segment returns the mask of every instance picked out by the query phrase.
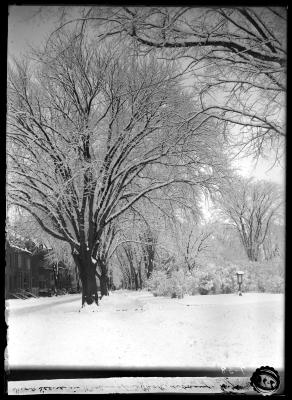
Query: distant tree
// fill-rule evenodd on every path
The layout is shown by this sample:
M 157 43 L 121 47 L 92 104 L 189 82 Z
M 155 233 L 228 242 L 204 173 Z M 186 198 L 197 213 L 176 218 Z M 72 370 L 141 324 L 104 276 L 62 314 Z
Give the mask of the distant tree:
M 140 237 L 141 239 L 142 245 L 143 259 L 146 272 L 146 276 L 148 280 L 150 278 L 154 268 L 155 256 L 157 245 L 157 236 L 153 230 L 152 231 L 150 227 L 147 227 L 145 231 L 141 233 Z
M 209 229 L 213 232 L 209 240 L 208 258 L 215 263 L 219 263 L 223 261 L 236 262 L 240 260 L 247 260 L 247 255 L 242 243 L 236 227 L 227 222 L 223 223 L 220 219 L 209 223 Z
M 70 250 L 70 246 L 66 243 L 59 241 L 55 240 L 53 244 L 54 248 L 48 249 L 44 255 L 44 267 L 53 271 L 55 286 L 56 294 L 58 294 L 58 290 L 63 288 L 60 286 L 62 285 L 64 276 L 66 276 L 67 281 L 66 283 L 68 287 L 70 284 L 70 273 L 75 275 L 75 271 L 76 267 Z
M 186 212 L 197 214 L 199 211 L 196 204 L 196 196 L 194 192 L 182 191 L 182 193 L 177 193 L 174 191 L 168 191 L 168 193 L 164 192 L 160 195 L 151 197 L 147 196 L 143 201 L 133 207 L 129 211 L 120 222 L 122 234 L 117 245 L 120 246 L 126 243 L 126 251 L 128 259 L 133 259 L 135 270 L 138 276 L 139 287 L 143 286 L 145 280 L 150 278 L 160 256 L 163 252 L 166 244 L 166 231 L 168 231 L 176 217 L 177 212 L 183 213 Z
M 133 216 L 129 210 L 119 222 L 119 229 L 115 246 L 112 247 L 109 257 L 117 260 L 122 277 L 123 286 L 128 289 L 133 289 L 137 290 L 142 288 L 143 283 L 142 262 L 143 257 L 142 250 L 143 243 L 139 235 L 139 227 L 140 229 L 139 221 L 133 220 Z
M 183 259 L 188 271 L 190 272 L 198 267 L 197 261 L 200 255 L 207 253 L 209 249 L 210 245 L 210 238 L 212 234 L 212 231 L 199 226 L 188 225 L 184 230 L 184 227 L 180 228 L 184 231 L 180 231 L 178 236 L 178 247 L 180 255 Z
M 285 254 L 285 229 L 283 224 L 276 223 L 272 223 L 268 232 L 266 239 L 263 244 L 262 248 L 263 258 L 268 261 L 268 260 L 272 260 L 276 258 L 284 260 Z
M 141 259 L 137 253 L 136 248 L 136 246 L 134 246 L 129 243 L 125 243 L 122 247 L 125 255 L 124 262 L 124 266 L 122 266 L 123 270 L 128 272 L 126 272 L 126 273 L 128 280 L 129 287 L 130 289 L 134 289 L 136 290 L 141 289 L 142 284 L 141 279 Z M 140 270 L 140 275 L 139 273 Z
M 237 177 L 234 181 L 223 193 L 219 201 L 219 205 L 224 215 L 228 222 L 235 226 L 247 255 L 250 261 L 258 261 L 260 256 L 260 249 L 267 240 L 272 224 L 277 218 L 281 209 L 283 195 L 281 192 L 279 185 L 270 182 L 262 181 L 256 182 L 250 179 L 246 179 Z

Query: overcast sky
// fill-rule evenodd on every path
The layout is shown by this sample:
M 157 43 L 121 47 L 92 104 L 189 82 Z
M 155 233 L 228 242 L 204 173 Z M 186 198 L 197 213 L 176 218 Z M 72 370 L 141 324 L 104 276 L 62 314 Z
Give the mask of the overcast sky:
M 56 7 L 50 6 L 42 7 L 43 11 L 41 16 L 36 15 L 40 8 L 40 6 L 10 6 L 9 9 L 8 34 L 8 56 L 25 54 L 29 50 L 29 46 L 40 45 L 44 40 L 46 35 L 52 31 L 54 24 L 53 13 L 50 12 L 51 9 Z M 284 165 L 280 166 L 278 165 L 273 167 L 273 157 L 268 160 L 260 159 L 255 165 L 255 161 L 248 157 L 235 160 L 234 166 L 238 168 L 241 174 L 248 177 L 252 176 L 258 179 L 264 179 L 273 181 L 284 185 L 285 170 Z

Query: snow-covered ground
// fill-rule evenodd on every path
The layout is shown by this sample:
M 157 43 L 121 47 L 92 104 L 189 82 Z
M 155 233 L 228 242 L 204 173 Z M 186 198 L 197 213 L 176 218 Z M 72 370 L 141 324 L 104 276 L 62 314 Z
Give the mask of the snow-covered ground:
M 237 294 L 205 296 L 186 296 L 183 300 L 155 297 L 149 292 L 116 291 L 101 300 L 100 305 L 96 312 L 91 311 L 92 307 L 86 307 L 79 312 L 81 303 L 80 295 L 67 295 L 58 297 L 7 301 L 6 321 L 9 326 L 8 335 L 7 362 L 10 367 L 98 367 L 125 367 L 129 368 L 142 367 L 162 368 L 160 367 L 213 368 L 230 367 L 257 368 L 263 365 L 268 365 L 281 370 L 284 364 L 284 296 L 279 294 L 244 293 L 241 298 Z

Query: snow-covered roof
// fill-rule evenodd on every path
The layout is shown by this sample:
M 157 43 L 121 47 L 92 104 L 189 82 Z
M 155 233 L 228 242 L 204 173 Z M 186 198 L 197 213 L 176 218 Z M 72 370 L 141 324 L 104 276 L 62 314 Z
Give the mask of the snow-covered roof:
M 9 235 L 11 237 L 12 241 L 12 243 L 7 236 L 7 240 L 9 243 L 10 247 L 16 248 L 16 249 L 24 251 L 29 253 L 30 254 L 34 254 L 25 248 L 22 248 L 14 244 L 13 243 L 14 240 L 12 239 L 16 239 L 16 241 L 24 244 L 25 242 L 29 241 L 33 243 L 36 247 L 36 251 L 40 250 L 38 249 L 41 245 L 43 248 L 43 250 L 52 250 L 54 249 L 50 246 L 49 242 L 46 243 L 43 241 L 38 240 L 34 238 L 28 237 L 24 237 L 14 232 L 10 232 Z
M 10 243 L 9 245 L 10 247 L 26 253 L 31 254 L 33 253 L 29 251 L 29 250 L 21 248 L 15 245 Z

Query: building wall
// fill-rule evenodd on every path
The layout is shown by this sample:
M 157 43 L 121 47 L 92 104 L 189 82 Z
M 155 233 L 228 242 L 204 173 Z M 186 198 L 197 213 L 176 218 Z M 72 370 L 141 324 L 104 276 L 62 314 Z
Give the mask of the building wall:
M 6 242 L 6 255 L 5 278 L 5 298 L 14 297 L 10 295 L 19 292 L 22 290 L 27 290 L 38 296 L 40 289 L 54 289 L 55 285 L 54 274 L 53 270 L 45 267 L 45 255 L 47 250 L 43 250 L 35 254 L 23 249 L 21 249 Z M 59 281 L 60 283 L 59 289 L 64 288 L 68 290 L 73 284 L 75 287 L 75 277 L 70 274 L 66 269 L 60 269 Z
M 23 289 L 27 290 L 31 290 L 32 284 L 31 261 L 31 255 L 29 252 L 16 248 L 12 246 L 8 245 L 6 248 L 6 256 L 5 279 L 5 294 L 7 298 L 10 293 L 14 293 L 18 291 Z

